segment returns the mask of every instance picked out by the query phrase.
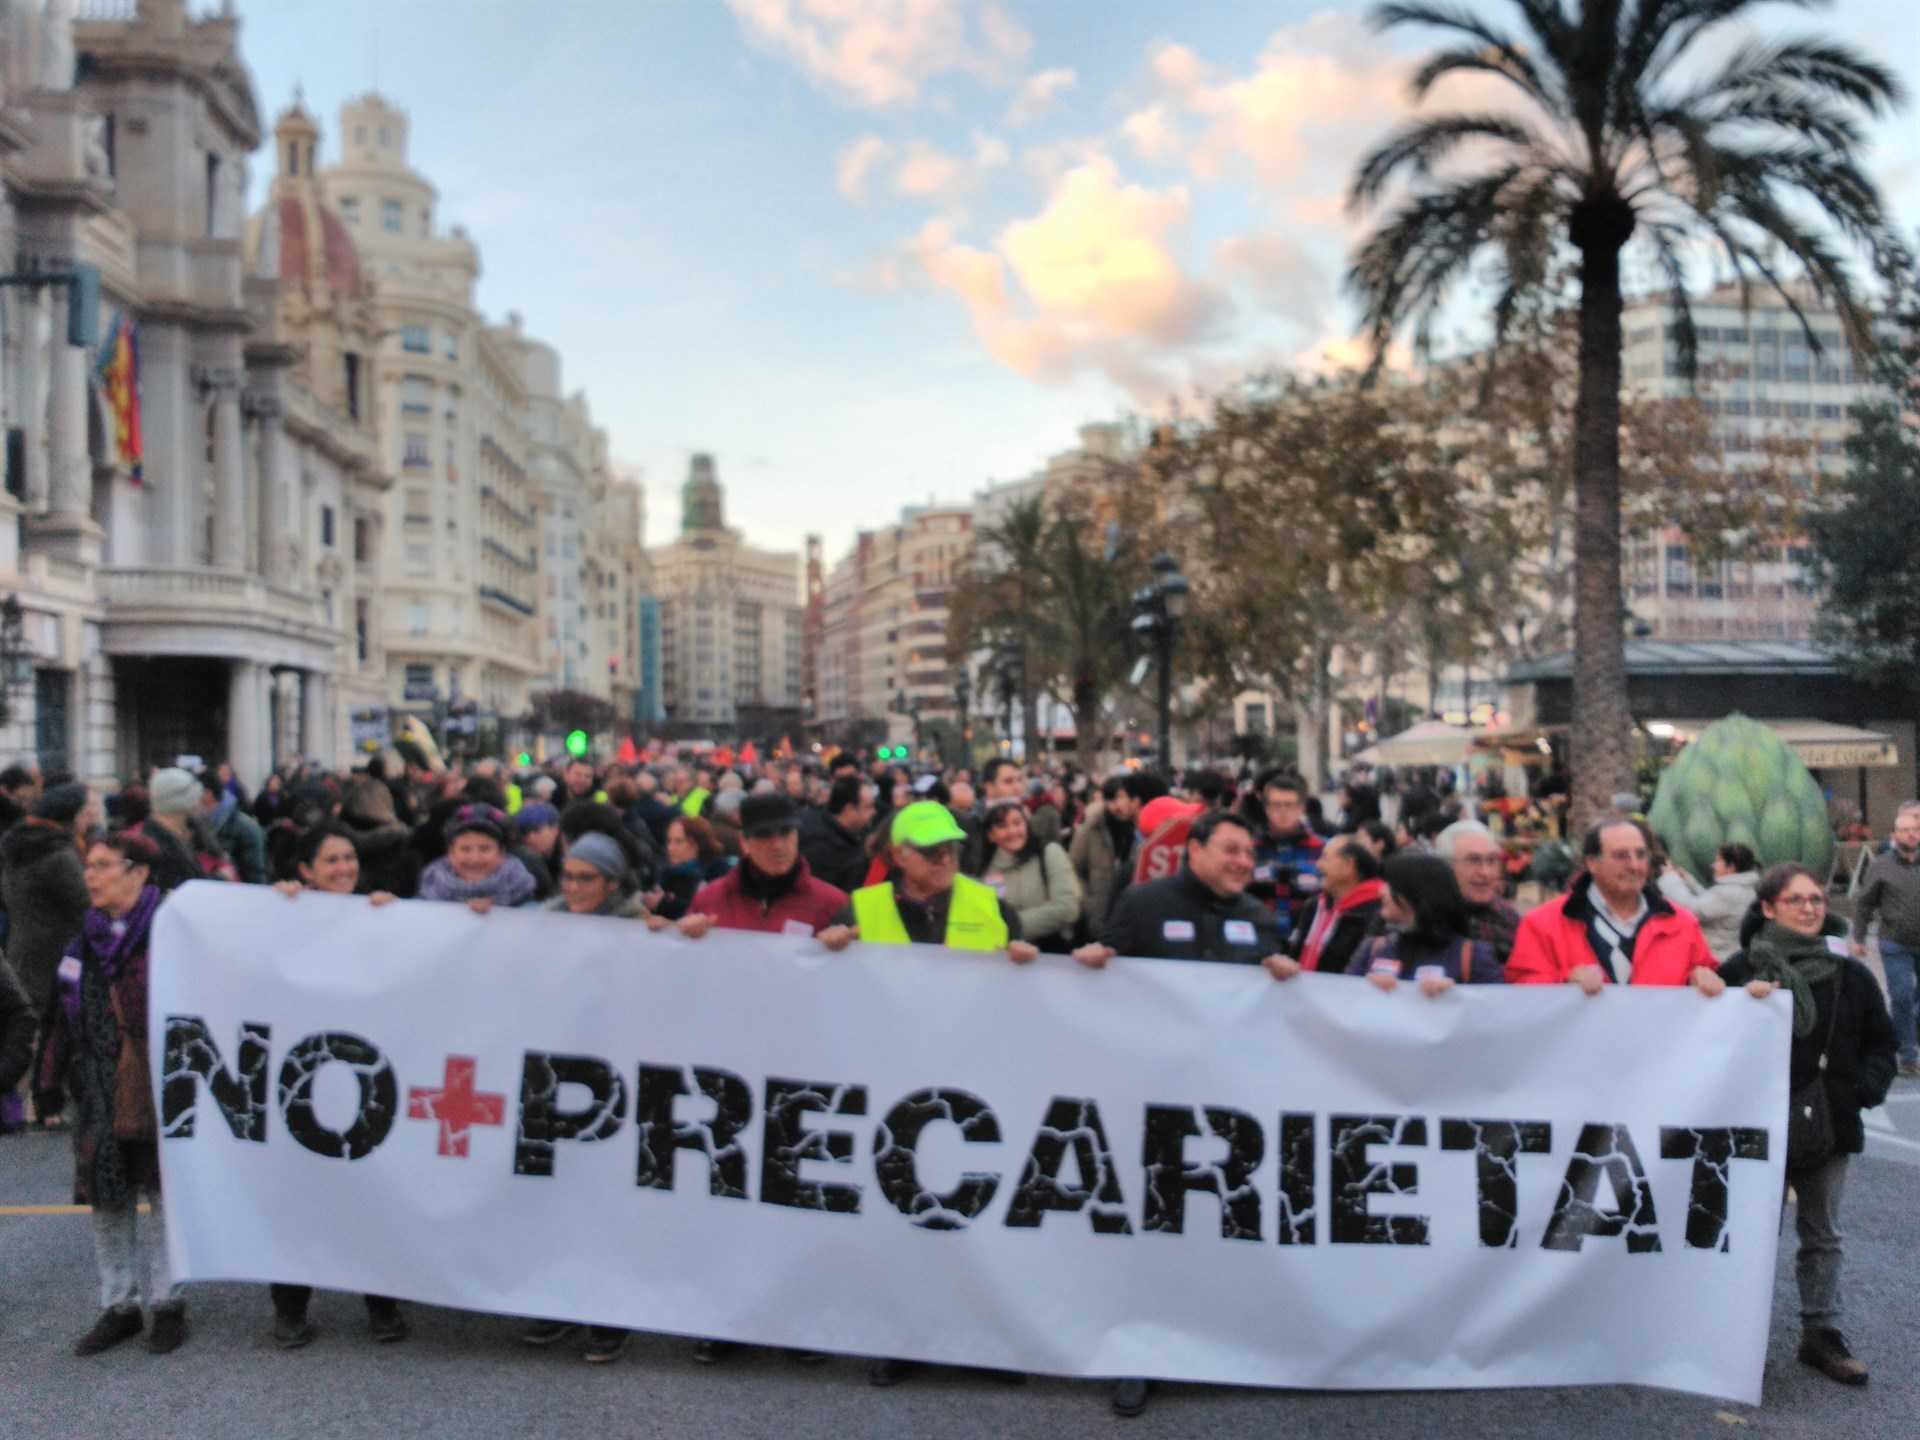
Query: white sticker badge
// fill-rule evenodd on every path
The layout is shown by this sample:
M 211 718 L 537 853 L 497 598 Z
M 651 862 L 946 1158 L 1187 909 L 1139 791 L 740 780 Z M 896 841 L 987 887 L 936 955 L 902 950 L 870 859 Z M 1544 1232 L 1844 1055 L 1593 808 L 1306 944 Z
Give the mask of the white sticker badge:
M 1167 920 L 1163 926 L 1163 938 L 1172 941 L 1193 941 L 1196 937 L 1196 930 L 1193 922 L 1185 920 Z
M 808 938 L 814 936 L 815 928 L 803 921 L 790 919 L 784 922 L 782 928 L 782 935 L 799 938 Z
M 1259 943 L 1256 928 L 1252 922 L 1245 920 L 1230 920 L 1225 923 L 1224 929 L 1225 939 L 1232 944 L 1252 945 Z
M 65 956 L 60 961 L 57 967 L 57 976 L 61 981 L 70 983 L 78 981 L 81 975 L 82 967 L 80 959 L 75 956 Z

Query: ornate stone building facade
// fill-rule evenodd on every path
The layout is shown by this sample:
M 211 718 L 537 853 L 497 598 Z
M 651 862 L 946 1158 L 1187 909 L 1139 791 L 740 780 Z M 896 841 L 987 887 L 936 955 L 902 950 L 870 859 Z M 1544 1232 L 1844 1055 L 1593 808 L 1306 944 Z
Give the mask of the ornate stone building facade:
M 97 335 L 71 344 L 66 318 L 69 285 L 9 286 L 0 298 L 0 412 L 7 430 L 6 494 L 0 501 L 0 590 L 17 598 L 22 620 L 11 642 L 0 624 L 7 720 L 0 749 L 97 781 L 126 776 L 186 754 L 229 759 L 250 783 L 293 754 L 338 760 L 346 742 L 345 712 L 361 679 L 357 623 L 379 580 L 354 547 L 381 485 L 371 424 L 343 402 L 344 375 L 296 351 L 287 327 L 308 325 L 307 298 L 286 302 L 278 255 L 249 269 L 245 252 L 247 159 L 264 137 L 232 14 L 193 19 L 182 0 L 10 0 L 1 8 L 0 267 L 13 274 L 97 272 L 101 292 Z M 349 261 L 296 194 L 276 184 L 276 205 L 292 199 L 318 243 L 297 270 L 317 291 L 322 331 L 354 344 Z M 295 116 L 288 156 L 311 143 Z

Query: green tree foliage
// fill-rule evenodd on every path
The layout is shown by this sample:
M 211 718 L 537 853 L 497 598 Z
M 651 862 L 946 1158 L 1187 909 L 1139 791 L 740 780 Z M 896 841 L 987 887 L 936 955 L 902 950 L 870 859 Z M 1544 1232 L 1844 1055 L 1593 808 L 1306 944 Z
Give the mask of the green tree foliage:
M 1679 360 L 1690 372 L 1696 357 L 1684 246 L 1707 239 L 1742 285 L 1771 284 L 1799 312 L 1781 266 L 1794 266 L 1834 305 L 1854 346 L 1870 348 L 1873 334 L 1841 247 L 1883 248 L 1887 233 L 1878 191 L 1859 166 L 1860 119 L 1901 103 L 1901 87 L 1889 69 L 1824 38 L 1740 43 L 1722 63 L 1695 70 L 1702 43 L 1749 21 L 1765 0 L 1510 0 L 1521 28 L 1513 33 L 1456 4 L 1415 0 L 1378 6 L 1373 16 L 1382 29 L 1416 25 L 1444 32 L 1450 43 L 1423 63 L 1411 82 L 1417 100 L 1448 78 L 1492 88 L 1506 102 L 1421 118 L 1396 132 L 1361 162 L 1349 198 L 1356 211 L 1395 197 L 1393 212 L 1358 246 L 1349 275 L 1379 359 L 1395 331 L 1410 322 L 1423 348 L 1447 299 L 1483 258 L 1491 260 L 1495 341 L 1504 341 L 1525 295 L 1547 285 L 1567 248 L 1577 255 L 1579 345 L 1573 452 L 1576 482 L 1574 726 L 1575 812 L 1594 814 L 1632 777 L 1621 620 L 1621 251 L 1639 234 L 1663 272 L 1675 311 Z
M 1911 255 L 1901 252 L 1885 264 L 1896 342 L 1882 345 L 1876 371 L 1885 388 L 1879 399 L 1853 407 L 1847 447 L 1848 471 L 1836 486 L 1831 505 L 1809 516 L 1806 527 L 1813 551 L 1812 575 L 1828 595 L 1816 624 L 1816 638 L 1835 652 L 1851 672 L 1871 683 L 1910 688 L 1920 667 L 1920 493 L 1920 278 Z

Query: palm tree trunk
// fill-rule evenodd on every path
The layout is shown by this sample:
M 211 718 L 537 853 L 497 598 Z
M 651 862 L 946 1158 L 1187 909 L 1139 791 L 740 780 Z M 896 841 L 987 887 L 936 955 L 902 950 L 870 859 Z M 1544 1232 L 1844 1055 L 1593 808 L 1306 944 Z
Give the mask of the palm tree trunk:
M 1574 826 L 1583 828 L 1610 807 L 1610 796 L 1631 786 L 1630 726 L 1624 659 L 1619 435 L 1622 327 L 1619 254 L 1632 230 L 1633 217 L 1590 202 L 1576 209 L 1572 230 L 1582 256 L 1578 392 L 1575 419 L 1576 532 L 1575 539 L 1575 637 L 1572 680 L 1572 798 Z

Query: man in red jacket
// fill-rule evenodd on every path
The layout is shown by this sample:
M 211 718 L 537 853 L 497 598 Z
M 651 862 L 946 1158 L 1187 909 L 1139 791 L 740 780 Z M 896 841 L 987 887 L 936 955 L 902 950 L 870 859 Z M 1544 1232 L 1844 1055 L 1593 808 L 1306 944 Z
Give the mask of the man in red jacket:
M 716 927 L 809 937 L 829 926 L 835 913 L 848 904 L 847 893 L 814 877 L 799 852 L 798 815 L 793 802 L 781 793 L 760 793 L 749 796 L 739 807 L 743 857 L 734 869 L 702 886 L 693 896 L 688 913 L 704 916 Z
M 1533 910 L 1522 919 L 1506 969 L 1508 983 L 1574 983 L 1593 996 L 1610 983 L 1673 986 L 1688 984 L 1712 997 L 1726 988 L 1717 973 L 1717 963 L 1693 915 L 1670 905 L 1649 883 L 1651 845 L 1646 832 L 1635 820 L 1616 815 L 1603 818 L 1587 834 L 1583 847 L 1586 872 L 1565 895 Z
M 813 877 L 800 853 L 798 811 L 785 794 L 775 792 L 750 795 L 739 808 L 743 855 L 739 865 L 695 892 L 682 929 L 697 938 L 706 926 L 809 937 L 825 929 L 849 902 L 846 892 Z M 692 1357 L 701 1364 L 713 1364 L 735 1347 L 733 1342 L 696 1339 Z M 820 1364 L 828 1358 L 823 1352 L 794 1349 L 787 1353 L 800 1364 Z

